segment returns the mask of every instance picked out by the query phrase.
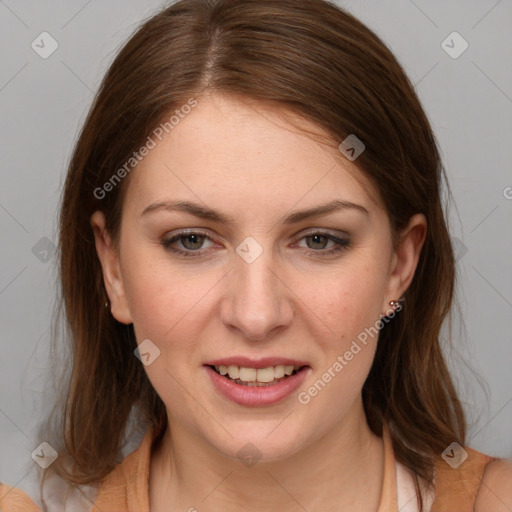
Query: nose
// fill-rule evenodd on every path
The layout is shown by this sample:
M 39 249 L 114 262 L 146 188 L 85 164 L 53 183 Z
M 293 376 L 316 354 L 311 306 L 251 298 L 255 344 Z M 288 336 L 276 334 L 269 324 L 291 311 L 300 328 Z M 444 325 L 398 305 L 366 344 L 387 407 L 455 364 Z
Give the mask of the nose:
M 256 260 L 250 263 L 236 256 L 233 270 L 228 275 L 229 282 L 227 288 L 227 293 L 222 305 L 221 312 L 222 321 L 228 328 L 240 330 L 241 336 L 249 340 L 261 341 L 269 338 L 291 324 L 294 315 L 293 300 L 294 295 L 285 277 L 272 260 L 272 256 L 269 251 L 264 251 Z

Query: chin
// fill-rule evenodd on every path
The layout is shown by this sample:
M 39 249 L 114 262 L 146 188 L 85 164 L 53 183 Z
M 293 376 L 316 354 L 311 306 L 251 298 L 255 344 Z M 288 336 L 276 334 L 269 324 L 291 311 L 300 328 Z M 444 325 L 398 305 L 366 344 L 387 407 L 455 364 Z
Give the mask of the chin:
M 233 437 L 229 437 L 223 442 L 212 442 L 216 449 L 229 459 L 238 460 L 244 463 L 249 467 L 256 462 L 273 462 L 285 460 L 300 451 L 303 446 L 304 436 L 292 434 L 285 429 L 279 432 L 280 427 L 276 428 L 276 423 L 273 421 L 273 425 L 268 428 L 253 428 L 242 430 L 240 434 L 238 435 L 232 431 Z

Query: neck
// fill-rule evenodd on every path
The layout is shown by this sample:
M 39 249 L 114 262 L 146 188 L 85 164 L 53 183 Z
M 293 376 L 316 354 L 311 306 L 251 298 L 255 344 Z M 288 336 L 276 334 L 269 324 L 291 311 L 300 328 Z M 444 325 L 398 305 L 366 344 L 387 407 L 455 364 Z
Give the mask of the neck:
M 152 511 L 199 510 L 245 511 L 260 512 L 276 509 L 285 511 L 306 510 L 334 510 L 355 509 L 377 511 L 380 501 L 383 473 L 384 457 L 382 440 L 368 428 L 361 400 L 357 400 L 344 420 L 326 434 L 285 459 L 274 461 L 259 461 L 251 466 L 245 465 L 222 454 L 194 432 L 178 423 L 170 423 L 159 445 L 154 447 L 151 461 L 150 480 L 150 503 Z M 175 508 L 169 509 L 170 502 Z

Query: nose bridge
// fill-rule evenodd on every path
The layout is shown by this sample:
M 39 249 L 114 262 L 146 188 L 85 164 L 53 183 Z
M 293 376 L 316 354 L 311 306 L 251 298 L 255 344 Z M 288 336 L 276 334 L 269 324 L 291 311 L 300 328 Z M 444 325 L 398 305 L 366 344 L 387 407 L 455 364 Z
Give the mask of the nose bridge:
M 222 321 L 240 329 L 246 339 L 263 339 L 276 327 L 288 324 L 291 320 L 293 313 L 286 287 L 281 282 L 273 251 L 262 247 L 253 240 L 245 240 L 237 249 L 237 254 L 234 261 L 234 268 L 230 275 L 230 284 Z

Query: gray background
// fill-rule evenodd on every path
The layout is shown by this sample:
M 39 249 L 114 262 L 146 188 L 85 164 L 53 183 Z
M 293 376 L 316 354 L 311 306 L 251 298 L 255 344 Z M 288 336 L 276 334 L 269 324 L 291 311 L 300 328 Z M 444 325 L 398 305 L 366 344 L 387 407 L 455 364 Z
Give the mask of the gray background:
M 52 362 L 49 351 L 51 307 L 55 296 L 56 258 L 52 257 L 52 244 L 57 242 L 56 218 L 59 198 L 72 146 L 101 79 L 116 52 L 139 23 L 164 5 L 161 1 L 117 0 L 108 2 L 76 0 L 0 0 L 0 36 L 1 40 L 0 95 L 1 164 L 0 225 L 2 235 L 0 253 L 0 481 L 28 490 L 31 484 L 26 472 L 34 465 L 30 455 L 40 441 L 36 436 L 38 424 L 54 398 L 46 383 Z M 456 203 L 450 207 L 450 225 L 457 249 L 459 278 L 458 287 L 465 327 L 455 331 L 455 353 L 449 355 L 469 417 L 469 446 L 490 454 L 512 458 L 512 390 L 509 364 L 512 359 L 512 221 L 512 120 L 512 31 L 512 4 L 511 0 L 449 1 L 375 0 L 358 2 L 354 1 L 339 2 L 377 32 L 393 50 L 411 78 L 436 132 Z M 30 45 L 45 30 L 58 42 L 58 49 L 46 59 L 41 58 Z M 467 50 L 455 59 L 443 49 L 442 42 L 455 30 L 470 44 Z M 463 48 L 458 37 L 446 40 L 453 54 Z M 466 362 L 481 376 L 486 387 L 481 387 Z

